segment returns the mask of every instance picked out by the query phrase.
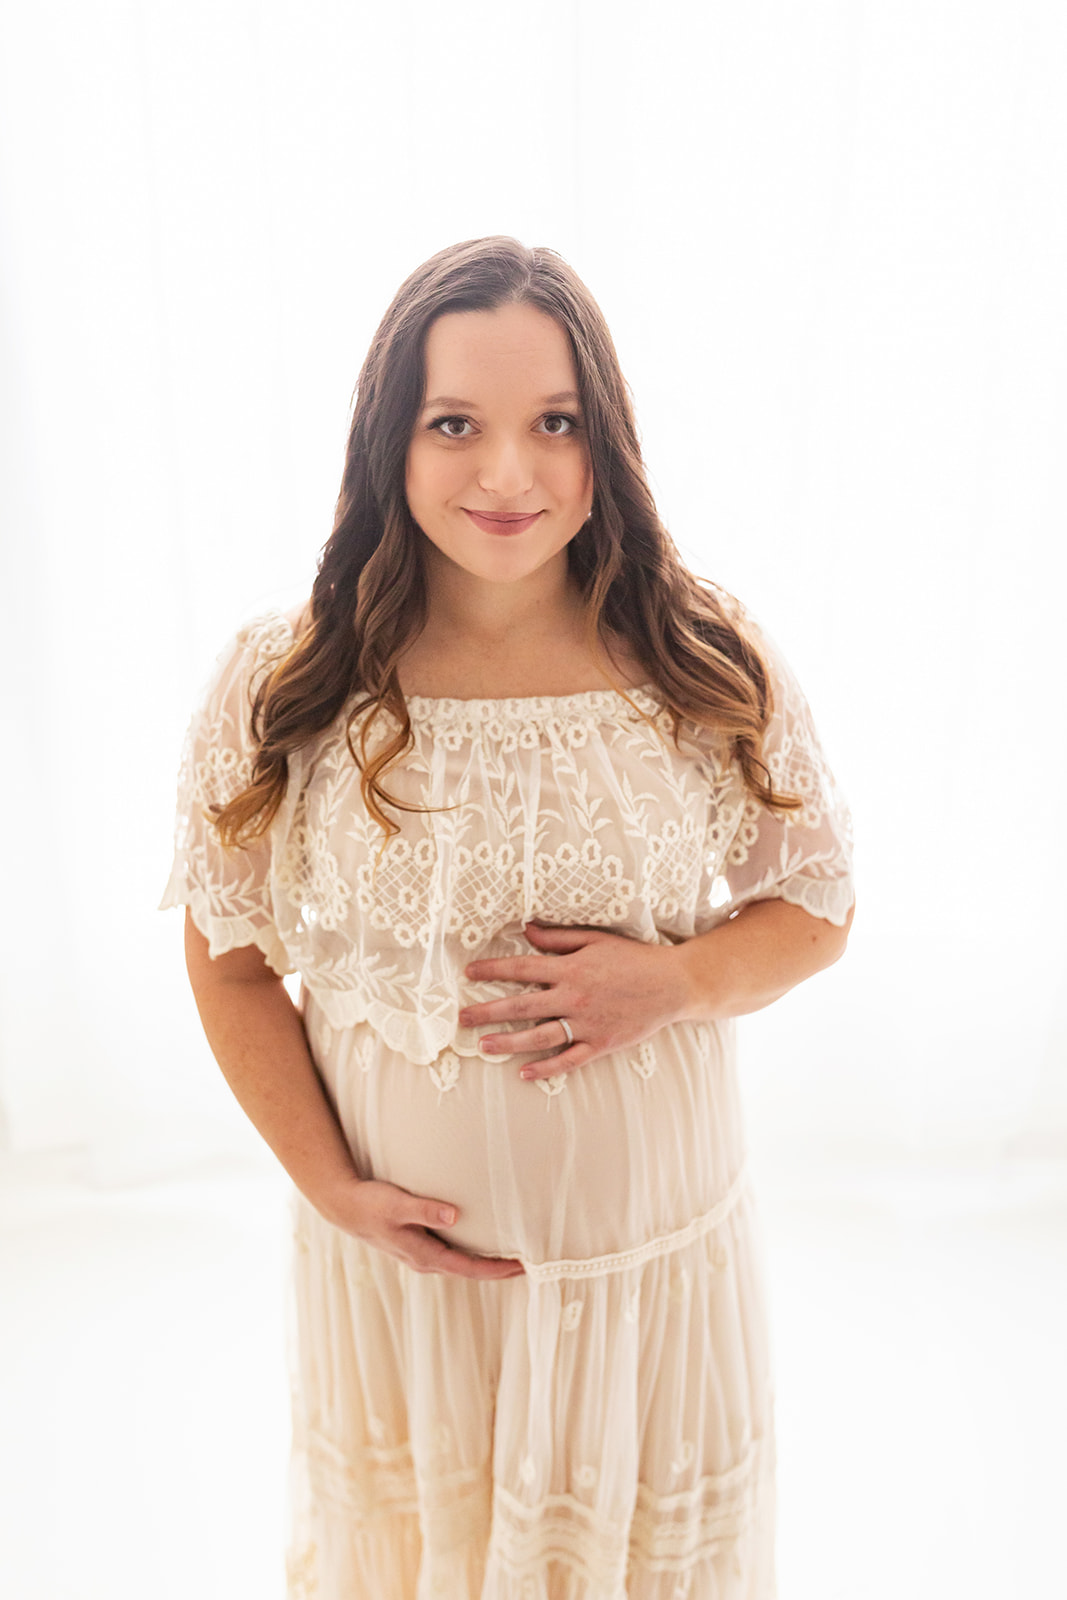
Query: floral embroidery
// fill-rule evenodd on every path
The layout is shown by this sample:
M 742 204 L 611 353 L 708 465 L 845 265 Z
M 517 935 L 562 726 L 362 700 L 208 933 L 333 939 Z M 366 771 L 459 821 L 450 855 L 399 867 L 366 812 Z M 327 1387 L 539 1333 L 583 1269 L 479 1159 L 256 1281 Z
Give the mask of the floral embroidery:
M 460 1054 L 456 1016 L 461 1005 L 515 993 L 513 984 L 466 984 L 462 970 L 471 956 L 526 955 L 525 922 L 604 927 L 650 943 L 677 942 L 709 930 L 753 898 L 778 897 L 843 925 L 851 900 L 851 822 L 819 744 L 806 702 L 787 666 L 768 644 L 774 702 L 763 751 L 774 782 L 803 796 L 801 813 L 773 815 L 747 790 L 719 735 L 682 719 L 676 745 L 670 716 L 653 687 L 632 689 L 628 700 L 610 688 L 561 696 L 472 701 L 408 697 L 413 744 L 387 776 L 387 786 L 415 810 L 392 813 L 401 831 L 388 841 L 365 807 L 346 735 L 346 714 L 291 756 L 288 793 L 267 834 L 248 849 L 224 852 L 204 813 L 233 796 L 248 780 L 254 748 L 249 722 L 250 693 L 293 644 L 292 627 L 274 612 L 243 630 L 223 660 L 187 737 L 180 787 L 175 866 L 164 904 L 190 904 L 214 954 L 251 942 L 261 947 L 276 972 L 297 971 L 331 1026 L 344 1030 L 367 1021 L 389 1047 L 430 1068 L 442 1095 L 454 1085 L 456 1067 L 442 1052 Z M 642 1046 L 630 1059 L 641 1078 L 655 1074 L 655 1048 Z M 375 719 L 369 744 L 392 737 L 396 721 L 387 713 Z M 566 1076 L 537 1080 L 546 1098 L 563 1092 Z M 350 732 L 359 739 L 362 712 Z
M 452 1051 L 444 1051 L 436 1063 L 430 1066 L 430 1076 L 436 1087 L 443 1093 L 454 1088 L 459 1079 L 460 1069 L 460 1058 Z
M 690 1287 L 690 1277 L 688 1269 L 683 1267 L 672 1273 L 668 1292 L 670 1301 L 675 1304 L 684 1303 L 688 1296 Z
M 564 1306 L 561 1317 L 561 1326 L 566 1331 L 574 1331 L 578 1326 L 581 1320 L 583 1309 L 583 1302 L 579 1297 L 570 1301 Z
M 677 1475 L 681 1473 L 692 1464 L 695 1453 L 694 1443 L 688 1440 L 682 1440 L 676 1457 L 671 1464 L 671 1473 Z
M 657 1063 L 654 1050 L 650 1042 L 646 1041 L 639 1046 L 635 1057 L 631 1055 L 630 1060 L 631 1065 L 641 1078 L 647 1079 L 651 1077 L 656 1069 Z
M 557 1095 L 563 1091 L 566 1086 L 568 1074 L 560 1073 L 549 1077 L 534 1080 L 543 1093 L 549 1097 Z

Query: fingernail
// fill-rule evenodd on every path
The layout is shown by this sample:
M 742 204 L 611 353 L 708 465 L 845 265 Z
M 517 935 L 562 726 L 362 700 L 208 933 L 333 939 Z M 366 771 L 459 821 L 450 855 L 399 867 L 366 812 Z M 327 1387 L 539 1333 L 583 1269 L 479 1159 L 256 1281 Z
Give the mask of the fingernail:
M 438 1215 L 441 1222 L 447 1224 L 454 1223 L 456 1214 L 454 1207 L 440 1207 Z
M 533 1070 L 523 1069 L 520 1074 L 521 1079 L 528 1081 L 535 1079 L 537 1075 Z

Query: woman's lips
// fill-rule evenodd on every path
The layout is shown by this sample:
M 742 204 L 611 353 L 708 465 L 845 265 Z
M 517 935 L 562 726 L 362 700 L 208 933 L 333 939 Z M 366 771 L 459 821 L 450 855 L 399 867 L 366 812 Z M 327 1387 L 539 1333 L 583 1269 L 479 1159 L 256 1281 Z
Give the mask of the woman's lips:
M 502 535 L 511 535 L 518 534 L 533 526 L 541 512 L 515 518 L 477 512 L 464 507 L 466 513 L 481 530 L 491 534 Z

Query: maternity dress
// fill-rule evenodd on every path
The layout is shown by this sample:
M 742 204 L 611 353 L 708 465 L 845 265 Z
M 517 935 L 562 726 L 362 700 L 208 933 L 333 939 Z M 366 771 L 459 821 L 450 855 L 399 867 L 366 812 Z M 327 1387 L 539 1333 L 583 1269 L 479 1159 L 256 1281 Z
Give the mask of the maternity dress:
M 521 1056 L 489 1057 L 456 1018 L 463 1005 L 518 992 L 516 984 L 468 982 L 462 969 L 472 958 L 531 953 L 523 924 L 590 925 L 653 944 L 675 943 L 712 929 L 753 899 L 780 898 L 841 926 L 852 901 L 849 820 L 795 678 L 769 640 L 774 708 L 764 753 L 775 784 L 803 795 L 804 810 L 776 817 L 751 796 L 715 735 L 683 722 L 680 748 L 654 688 L 484 700 L 408 698 L 415 745 L 384 777 L 387 790 L 433 811 L 393 813 L 402 830 L 388 845 L 364 804 L 342 717 L 291 758 L 286 797 L 266 837 L 247 851 L 223 852 L 204 817 L 250 779 L 249 693 L 294 641 L 291 621 L 274 612 L 247 625 L 224 653 L 190 729 L 181 778 L 176 860 L 163 904 L 189 906 L 214 955 L 255 943 L 278 974 L 297 973 L 309 1046 L 360 1173 L 459 1205 L 459 1221 L 441 1235 L 471 1252 L 522 1259 L 525 1276 L 485 1282 L 417 1272 L 332 1225 L 293 1187 L 289 1342 L 293 1415 L 289 1600 L 762 1600 L 775 1594 L 773 1394 L 758 1222 L 749 1186 L 731 1022 L 678 1023 L 563 1077 L 520 1081 Z M 377 738 L 397 727 L 380 715 Z

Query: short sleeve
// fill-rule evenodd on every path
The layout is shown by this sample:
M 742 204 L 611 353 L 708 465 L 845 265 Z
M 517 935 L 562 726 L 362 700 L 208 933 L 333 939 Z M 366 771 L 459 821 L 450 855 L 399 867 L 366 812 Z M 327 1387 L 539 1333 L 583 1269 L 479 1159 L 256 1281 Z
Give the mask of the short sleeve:
M 775 812 L 746 790 L 739 823 L 719 872 L 725 880 L 725 909 L 729 914 L 758 899 L 781 899 L 842 927 L 854 900 L 851 814 L 822 748 L 807 701 L 795 677 L 774 641 L 748 619 L 769 668 L 773 708 L 763 742 L 763 756 L 776 791 L 799 795 L 804 803 L 799 810 Z
M 287 653 L 293 642 L 293 627 L 282 614 L 271 614 L 245 626 L 218 659 L 212 680 L 188 727 L 180 768 L 173 867 L 159 909 L 187 905 L 198 928 L 208 940 L 211 958 L 239 947 L 256 944 L 279 976 L 294 970 L 276 928 L 272 909 L 271 878 L 272 843 L 269 831 L 247 847 L 224 849 L 212 825 L 210 807 L 224 805 L 251 782 L 254 748 L 251 728 L 251 705 L 260 678 Z

